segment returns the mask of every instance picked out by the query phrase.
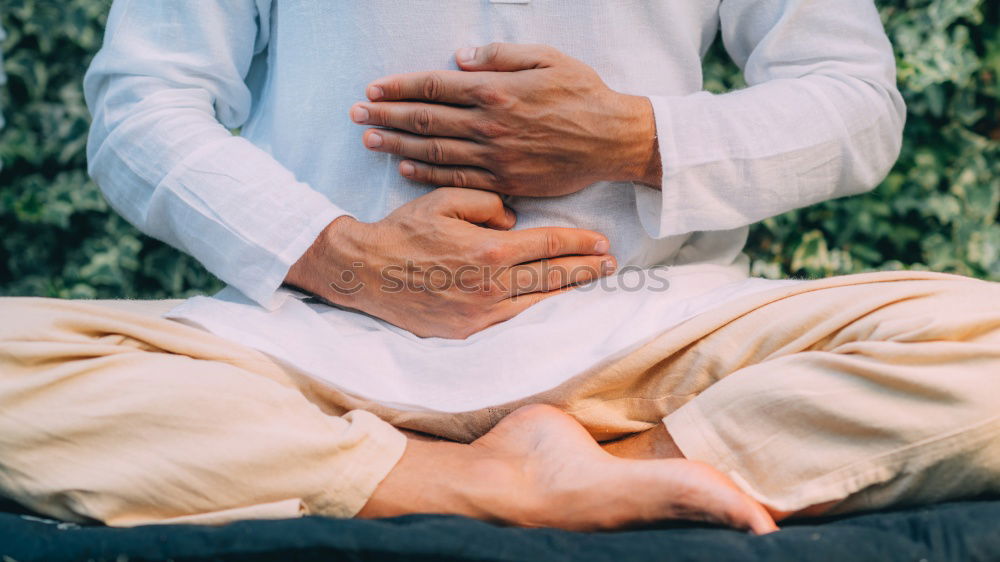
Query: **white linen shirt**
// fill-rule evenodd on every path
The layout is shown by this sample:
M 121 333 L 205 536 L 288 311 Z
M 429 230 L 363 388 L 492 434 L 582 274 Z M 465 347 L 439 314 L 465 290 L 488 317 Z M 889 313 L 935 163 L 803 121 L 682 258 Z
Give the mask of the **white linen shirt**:
M 547 43 L 592 66 L 612 89 L 652 100 L 663 168 L 662 190 L 626 183 L 599 183 L 564 198 L 507 198 L 518 217 L 517 228 L 564 226 L 592 229 L 607 234 L 620 265 L 710 265 L 748 275 L 741 254 L 749 223 L 796 208 L 873 188 L 887 172 L 899 152 L 905 107 L 896 89 L 893 54 L 872 0 L 532 0 L 517 3 L 479 0 L 115 0 L 103 47 L 85 77 L 86 98 L 94 117 L 88 149 L 91 172 L 113 207 L 141 230 L 192 255 L 222 280 L 265 308 L 279 306 L 278 289 L 290 268 L 329 222 L 345 213 L 372 222 L 432 188 L 400 177 L 395 156 L 367 151 L 361 143 L 362 128 L 349 121 L 348 110 L 370 81 L 392 73 L 452 68 L 456 49 L 495 41 Z M 728 52 L 744 72 L 749 88 L 720 95 L 702 92 L 701 59 L 720 29 Z

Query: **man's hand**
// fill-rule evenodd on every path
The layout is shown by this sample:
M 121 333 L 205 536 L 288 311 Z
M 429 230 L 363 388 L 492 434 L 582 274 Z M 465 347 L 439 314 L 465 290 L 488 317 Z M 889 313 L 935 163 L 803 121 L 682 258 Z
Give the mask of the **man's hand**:
M 484 47 L 460 50 L 456 57 L 462 71 L 435 71 L 393 75 L 375 81 L 366 89 L 369 101 L 352 106 L 350 116 L 356 123 L 388 128 L 367 130 L 362 139 L 368 149 L 404 156 L 398 170 L 404 177 L 439 186 L 474 187 L 513 195 L 544 197 L 573 193 L 599 181 L 636 181 L 659 187 L 661 173 L 652 110 L 647 98 L 621 94 L 609 89 L 591 67 L 548 46 L 493 43 Z
M 521 408 L 499 422 L 495 428 L 471 445 L 411 440 L 401 460 L 376 490 L 358 517 L 384 517 L 415 513 L 435 513 L 464 515 L 506 524 L 535 527 L 542 526 L 584 531 L 603 530 L 653 523 L 669 519 L 687 519 L 718 523 L 763 534 L 778 529 L 765 507 L 739 490 L 726 476 L 706 464 L 683 459 L 629 460 L 606 454 L 580 424 L 567 415 L 549 406 L 534 405 Z
M 511 231 L 516 218 L 496 194 L 472 189 L 442 188 L 411 201 L 377 223 L 363 223 L 346 216 L 333 221 L 301 259 L 291 269 L 285 281 L 339 305 L 358 309 L 425 337 L 433 336 L 462 339 L 480 330 L 513 317 L 530 306 L 577 283 L 586 282 L 613 272 L 617 268 L 606 237 L 596 232 L 567 228 L 541 228 Z

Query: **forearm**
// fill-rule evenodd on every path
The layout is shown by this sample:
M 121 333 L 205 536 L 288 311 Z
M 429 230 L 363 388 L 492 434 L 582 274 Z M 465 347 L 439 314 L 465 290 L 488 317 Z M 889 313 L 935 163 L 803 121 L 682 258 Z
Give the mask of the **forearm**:
M 736 229 L 771 216 L 836 197 L 864 192 L 876 186 L 890 169 L 900 149 L 905 107 L 895 84 L 895 65 L 892 50 L 871 0 L 726 0 L 719 6 L 723 41 L 731 57 L 742 68 L 749 88 L 716 95 L 705 92 L 679 96 L 652 96 L 663 170 L 662 195 L 643 190 L 638 193 L 640 208 L 650 213 L 657 238 L 691 232 Z
M 105 44 L 87 72 L 84 88 L 93 119 L 88 146 L 89 170 L 114 208 L 139 229 L 193 256 L 213 273 L 265 306 L 293 263 L 331 220 L 343 213 L 319 193 L 303 183 L 270 154 L 229 131 L 243 124 L 249 112 L 252 96 L 244 81 L 253 57 L 265 44 L 267 28 L 257 23 L 267 17 L 257 12 L 267 3 L 253 0 L 234 0 L 223 6 L 215 2 L 191 3 L 151 0 L 139 3 L 115 2 L 110 15 Z
M 768 217 L 834 198 L 863 192 L 874 188 L 893 165 L 900 147 L 902 105 L 894 91 L 853 78 L 817 75 L 769 82 L 737 92 L 721 95 L 703 93 L 678 97 L 653 98 L 657 121 L 659 147 L 663 164 L 662 198 L 659 236 L 711 230 L 727 230 L 748 225 Z
M 327 224 L 343 212 L 320 194 L 298 180 L 270 156 L 244 139 L 208 127 L 223 128 L 217 123 L 200 124 L 189 118 L 190 132 L 182 130 L 178 112 L 167 110 L 148 113 L 130 123 L 131 131 L 120 131 L 103 140 L 90 162 L 91 174 L 115 209 L 142 232 L 166 242 L 195 258 L 216 276 L 266 307 L 288 270 Z M 143 147 L 160 154 L 144 154 L 130 147 Z M 212 139 L 209 144 L 193 138 L 198 135 Z M 155 125 L 146 121 L 161 116 Z M 211 116 L 198 117 L 201 121 L 211 121 Z

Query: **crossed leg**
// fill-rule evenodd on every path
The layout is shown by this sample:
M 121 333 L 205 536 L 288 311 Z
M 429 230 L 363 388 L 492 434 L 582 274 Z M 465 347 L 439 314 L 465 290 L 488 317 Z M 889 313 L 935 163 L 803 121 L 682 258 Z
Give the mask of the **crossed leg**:
M 692 459 L 717 468 L 743 491 L 765 505 L 776 519 L 931 502 L 1000 490 L 1000 285 L 954 276 L 921 274 L 926 278 L 909 280 L 907 274 L 871 274 L 815 283 L 795 294 L 766 299 L 737 313 L 720 310 L 674 330 L 604 370 L 528 401 L 553 404 L 570 414 L 592 434 L 603 439 L 628 436 L 604 442 L 604 451 L 628 459 Z M 383 412 L 388 419 L 462 440 L 471 431 L 490 426 L 495 412 L 518 411 L 520 403 L 446 419 Z M 716 500 L 725 496 L 723 488 L 714 486 Z
M 673 518 L 709 520 L 759 532 L 774 530 L 774 523 L 763 508 L 711 467 L 691 461 L 618 459 L 605 453 L 575 420 L 551 407 L 535 406 L 518 410 L 473 444 L 410 442 L 388 424 L 365 412 L 339 413 L 334 405 L 309 402 L 293 376 L 259 353 L 196 329 L 150 315 L 135 314 L 131 302 L 107 306 L 43 299 L 0 299 L 0 493 L 46 515 L 76 521 L 98 521 L 121 526 L 160 522 L 222 522 L 246 518 L 294 517 L 306 513 L 339 517 L 395 515 L 409 513 L 455 513 L 521 525 L 550 525 L 573 529 L 604 529 Z
M 793 514 L 836 513 L 934 501 L 1000 491 L 1000 284 L 954 277 L 845 286 L 804 293 L 767 304 L 727 323 L 656 368 L 676 376 L 671 388 L 654 385 L 644 390 L 643 397 L 663 404 L 688 391 L 690 398 L 652 429 L 605 445 L 607 451 L 627 458 L 674 458 L 682 456 L 707 462 L 735 480 L 743 490 L 767 505 L 778 520 Z

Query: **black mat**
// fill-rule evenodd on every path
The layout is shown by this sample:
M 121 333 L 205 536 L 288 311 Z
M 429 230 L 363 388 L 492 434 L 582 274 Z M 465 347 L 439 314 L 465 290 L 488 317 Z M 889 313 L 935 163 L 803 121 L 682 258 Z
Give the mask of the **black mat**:
M 761 538 L 725 529 L 686 525 L 613 533 L 575 533 L 546 529 L 529 530 L 499 527 L 465 518 L 441 516 L 413 516 L 374 521 L 336 520 L 318 517 L 277 521 L 245 521 L 218 527 L 198 526 L 148 526 L 129 529 L 70 525 L 12 513 L 0 513 L 0 560 L 32 561 L 77 560 L 282 560 L 521 560 L 570 561 L 600 560 L 723 561 L 922 561 L 1000 562 L 1000 499 L 948 503 L 932 507 L 805 522 L 787 526 L 781 531 Z

